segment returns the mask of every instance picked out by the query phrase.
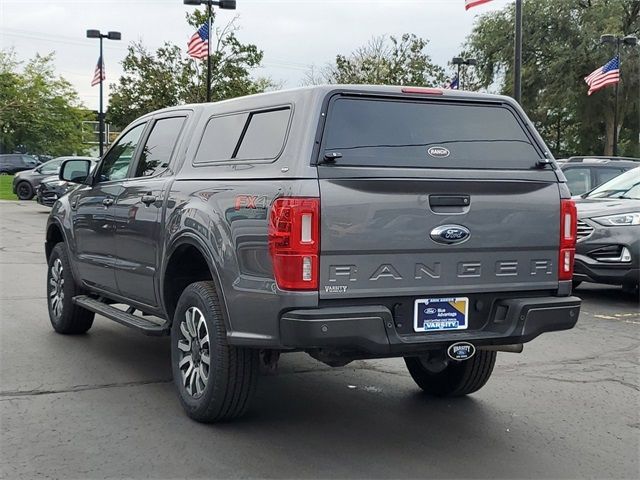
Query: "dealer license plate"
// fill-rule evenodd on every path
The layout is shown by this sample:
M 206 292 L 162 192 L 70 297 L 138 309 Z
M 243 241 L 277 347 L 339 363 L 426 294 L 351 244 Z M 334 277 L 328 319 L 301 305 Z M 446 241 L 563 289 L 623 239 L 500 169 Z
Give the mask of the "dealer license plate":
M 446 298 L 436 298 L 418 299 L 415 301 L 414 314 L 414 330 L 417 332 L 431 332 L 440 331 L 463 330 L 468 328 L 468 307 L 469 299 L 466 297 L 448 297 Z

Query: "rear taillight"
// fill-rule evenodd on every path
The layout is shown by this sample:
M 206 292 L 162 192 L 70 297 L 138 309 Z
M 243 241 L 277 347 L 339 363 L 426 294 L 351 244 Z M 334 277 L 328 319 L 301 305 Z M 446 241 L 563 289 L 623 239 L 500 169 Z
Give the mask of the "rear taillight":
M 320 203 L 319 198 L 299 197 L 283 197 L 275 200 L 271 208 L 269 226 L 269 250 L 273 265 L 275 279 L 279 288 L 283 290 L 318 290 L 319 248 L 319 221 Z
M 577 211 L 574 201 L 569 199 L 562 199 L 561 204 L 560 243 L 560 248 L 558 270 L 558 276 L 559 280 L 571 280 L 573 275 L 575 250 L 577 231 Z

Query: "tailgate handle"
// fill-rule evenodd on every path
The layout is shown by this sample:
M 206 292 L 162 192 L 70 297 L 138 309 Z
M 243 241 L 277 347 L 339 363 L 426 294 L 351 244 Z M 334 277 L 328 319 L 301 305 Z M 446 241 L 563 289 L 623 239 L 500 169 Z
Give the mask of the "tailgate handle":
M 431 207 L 464 207 L 470 205 L 470 195 L 429 195 L 429 203 Z

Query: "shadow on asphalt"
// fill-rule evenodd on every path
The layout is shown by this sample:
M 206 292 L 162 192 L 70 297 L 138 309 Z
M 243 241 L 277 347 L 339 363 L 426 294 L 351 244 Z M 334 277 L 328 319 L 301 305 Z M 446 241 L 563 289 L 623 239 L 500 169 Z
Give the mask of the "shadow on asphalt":
M 626 306 L 633 308 L 637 308 L 640 301 L 640 295 L 624 291 L 621 287 L 597 284 L 582 283 L 578 288 L 574 289 L 573 294 L 585 301 L 597 303 L 601 307 L 614 306 L 623 308 Z

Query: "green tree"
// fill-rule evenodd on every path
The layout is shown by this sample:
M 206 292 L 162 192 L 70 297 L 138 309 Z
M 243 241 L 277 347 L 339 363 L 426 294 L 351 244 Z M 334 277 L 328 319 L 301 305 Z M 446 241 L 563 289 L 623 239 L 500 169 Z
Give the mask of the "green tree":
M 431 58 L 425 51 L 429 41 L 412 34 L 404 34 L 400 38 L 392 36 L 382 36 L 373 38 L 369 43 L 357 49 L 348 55 L 337 54 L 334 64 L 327 65 L 319 71 L 312 69 L 307 75 L 306 84 L 332 83 L 404 85 L 426 86 L 441 85 L 445 80 L 444 69 L 432 63 Z
M 17 61 L 13 51 L 0 51 L 0 151 L 11 152 L 20 147 L 31 153 L 54 155 L 53 156 L 84 153 L 86 147 L 82 142 L 82 121 L 91 116 L 82 106 L 75 91 L 69 82 L 54 73 L 54 53 L 43 56 L 37 55 L 22 67 L 21 63 Z
M 204 102 L 206 98 L 206 59 L 198 60 L 188 58 L 180 47 L 170 43 L 166 43 L 154 53 L 138 42 L 129 45 L 127 55 L 122 63 L 124 74 L 117 83 L 111 85 L 112 92 L 107 113 L 107 121 L 121 127 L 125 126 L 136 118 L 151 111 L 166 107 L 188 103 Z M 238 25 L 235 19 L 222 27 L 215 28 L 211 39 L 212 87 L 212 100 L 216 101 L 261 92 L 275 85 L 269 79 L 263 78 L 252 78 L 251 73 L 252 69 L 259 67 L 264 55 L 254 44 L 243 44 L 237 38 Z M 187 22 L 196 29 L 206 22 L 206 16 L 204 12 L 197 10 L 187 16 Z
M 565 156 L 575 154 L 611 154 L 613 142 L 614 88 L 608 87 L 589 96 L 583 78 L 614 56 L 612 47 L 599 45 L 599 35 L 606 33 L 624 35 L 640 33 L 640 0 L 537 0 L 524 2 L 523 41 L 522 104 L 556 156 Z M 481 16 L 468 39 L 465 53 L 478 59 L 478 66 L 475 70 L 475 87 L 493 88 L 504 94 L 511 94 L 512 88 L 514 6 L 507 6 L 502 10 Z M 620 154 L 640 156 L 640 148 L 638 144 L 640 109 L 640 67 L 637 46 L 635 50 L 623 48 L 619 108 Z

